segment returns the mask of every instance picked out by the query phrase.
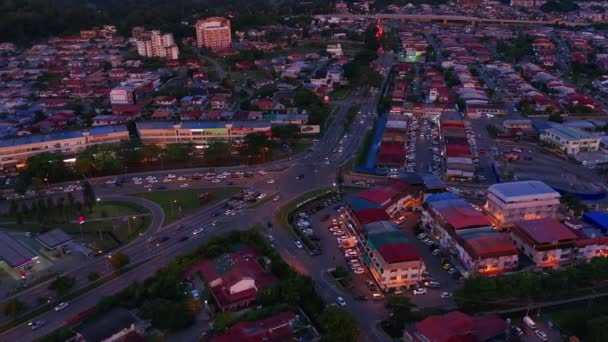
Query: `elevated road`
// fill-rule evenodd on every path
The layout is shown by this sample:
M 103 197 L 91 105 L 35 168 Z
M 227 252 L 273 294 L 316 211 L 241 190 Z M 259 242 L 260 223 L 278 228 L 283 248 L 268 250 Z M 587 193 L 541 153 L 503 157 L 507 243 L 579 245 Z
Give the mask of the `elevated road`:
M 315 18 L 320 19 L 335 18 L 356 20 L 361 19 L 395 20 L 399 21 L 424 22 L 459 23 L 467 23 L 471 24 L 480 23 L 494 24 L 515 25 L 562 25 L 574 27 L 583 26 L 590 26 L 592 23 L 563 21 L 558 19 L 552 20 L 526 20 L 512 19 L 490 18 L 483 18 L 471 16 L 449 15 L 394 14 L 392 13 L 381 13 L 379 14 L 326 14 L 314 15 Z

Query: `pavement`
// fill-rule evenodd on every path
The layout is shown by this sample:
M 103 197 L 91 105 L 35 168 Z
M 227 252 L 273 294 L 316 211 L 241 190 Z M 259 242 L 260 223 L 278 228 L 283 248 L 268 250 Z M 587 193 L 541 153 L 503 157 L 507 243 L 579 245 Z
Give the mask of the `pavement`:
M 133 193 L 142 192 L 143 185 L 128 183 L 120 187 L 105 183 L 114 176 L 90 180 L 97 194 L 103 200 L 133 201 L 149 209 L 153 218 L 152 223 L 146 234 L 119 249 L 131 257 L 131 264 L 143 264 L 72 300 L 66 309 L 59 311 L 48 311 L 38 316 L 33 320 L 44 320 L 47 324 L 33 332 L 25 323 L 0 334 L 0 342 L 6 341 L 31 340 L 41 337 L 62 326 L 66 318 L 94 306 L 101 296 L 112 294 L 127 286 L 133 281 L 146 279 L 176 256 L 194 249 L 213 235 L 231 230 L 246 230 L 256 223 L 264 224 L 273 219 L 276 210 L 302 194 L 315 189 L 331 186 L 335 181 L 335 169 L 351 159 L 365 136 L 364 132 L 370 128 L 376 114 L 377 94 L 361 99 L 361 92 L 353 92 L 350 96 L 341 100 L 332 125 L 312 151 L 287 160 L 254 167 L 233 167 L 230 171 L 242 170 L 255 171 L 262 169 L 269 171 L 283 169 L 277 172 L 270 172 L 264 176 L 252 179 L 226 180 L 235 182 L 234 186 L 250 186 L 261 192 L 280 193 L 280 200 L 270 202 L 257 208 L 245 209 L 237 216 L 222 216 L 212 219 L 212 214 L 223 210 L 223 203 L 219 203 L 190 216 L 163 227 L 164 214 L 160 208 L 141 198 L 126 196 Z M 334 262 L 310 256 L 295 247 L 292 236 L 285 230 L 276 229 L 274 233 L 276 248 L 290 265 L 313 278 L 321 295 L 331 304 L 335 301 L 336 290 L 333 284 L 326 281 L 324 271 Z M 375 323 L 382 318 L 381 312 L 370 312 L 367 303 L 357 303 L 351 298 L 346 297 L 348 301 L 354 303 L 346 308 L 359 321 L 366 341 L 380 341 L 386 339 L 375 330 Z M 106 257 L 98 257 L 70 273 L 77 278 L 77 288 L 87 283 L 86 277 L 89 272 L 96 271 L 103 277 L 113 272 Z M 20 293 L 17 297 L 31 305 L 40 296 L 52 297 L 46 283 Z M 362 100 L 361 115 L 357 116 L 348 135 L 343 136 L 343 127 L 348 109 Z M 155 171 L 135 174 L 142 178 L 152 174 L 161 180 L 169 172 L 178 176 L 208 170 L 208 168 L 192 170 Z M 146 242 L 146 238 L 166 236 L 171 238 L 157 247 Z M 210 187 L 210 180 L 188 181 L 191 188 Z M 168 189 L 179 189 L 179 185 L 174 183 L 160 183 L 153 186 L 164 186 Z M 195 236 L 190 231 L 201 226 L 207 227 L 205 232 Z M 332 153 L 333 148 L 342 145 L 342 153 Z M 185 242 L 179 242 L 177 236 L 190 236 Z M 215 228 L 208 224 L 213 220 L 219 220 Z M 6 323 L 8 318 L 1 315 L 0 323 Z M 274 184 L 267 183 L 270 178 L 275 180 Z M 227 186 L 225 182 L 217 186 Z M 136 175 L 130 174 L 128 178 Z

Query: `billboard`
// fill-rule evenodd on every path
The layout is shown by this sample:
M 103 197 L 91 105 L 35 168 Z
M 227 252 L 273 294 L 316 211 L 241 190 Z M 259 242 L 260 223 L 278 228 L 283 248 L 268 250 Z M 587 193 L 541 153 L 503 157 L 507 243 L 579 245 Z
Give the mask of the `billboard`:
M 318 125 L 302 125 L 301 127 L 300 125 L 301 133 L 302 134 L 316 134 L 320 133 L 320 126 Z

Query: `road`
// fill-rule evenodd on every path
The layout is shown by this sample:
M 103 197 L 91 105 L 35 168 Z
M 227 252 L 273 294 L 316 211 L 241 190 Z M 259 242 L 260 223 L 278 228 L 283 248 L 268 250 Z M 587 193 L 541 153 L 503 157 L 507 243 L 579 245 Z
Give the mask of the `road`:
M 146 235 L 121 248 L 121 252 L 130 256 L 132 265 L 142 261 L 141 266 L 125 273 L 73 300 L 67 308 L 59 312 L 49 311 L 37 317 L 48 323 L 34 332 L 24 323 L 0 335 L 0 341 L 31 340 L 42 336 L 62 326 L 65 318 L 91 307 L 102 296 L 117 292 L 134 280 L 142 280 L 151 275 L 177 255 L 193 249 L 214 234 L 236 229 L 247 229 L 256 223 L 264 224 L 272 220 L 276 210 L 298 196 L 315 189 L 332 186 L 335 181 L 335 169 L 351 159 L 365 136 L 364 132 L 371 128 L 376 112 L 377 94 L 365 98 L 361 107 L 361 114 L 356 117 L 349 134 L 343 136 L 343 127 L 348 109 L 362 99 L 358 92 L 353 92 L 350 96 L 340 101 L 332 125 L 323 136 L 322 141 L 312 151 L 286 161 L 281 161 L 258 167 L 266 170 L 284 168 L 283 170 L 252 179 L 243 179 L 234 185 L 251 186 L 259 191 L 269 193 L 280 192 L 280 200 L 254 209 L 244 209 L 240 215 L 233 217 L 222 216 L 215 228 L 209 225 L 212 213 L 222 210 L 223 202 L 204 209 L 193 215 L 163 227 L 164 214 L 156 208 L 149 207 L 153 217 L 153 223 Z M 313 262 L 307 254 L 295 248 L 292 238 L 286 230 L 277 229 L 275 235 L 277 249 L 290 265 L 313 278 L 322 296 L 330 303 L 335 302 L 336 290 L 323 276 L 327 262 L 318 262 L 319 257 Z M 98 196 L 103 200 L 124 200 L 129 193 L 141 192 L 143 187 L 132 184 L 117 187 L 105 183 L 109 177 L 91 180 Z M 352 305 L 347 308 L 360 323 L 366 341 L 383 340 L 377 335 L 376 322 L 383 317 L 368 311 L 364 305 Z M 99 257 L 74 272 L 79 285 L 86 284 L 86 274 L 94 270 L 104 277 L 112 272 L 107 258 Z M 50 296 L 47 286 L 39 286 L 16 296 L 30 304 L 40 296 Z M 171 239 L 157 247 L 146 242 L 146 238 L 167 236 Z M 147 175 L 154 175 L 161 179 L 168 171 L 136 174 L 144 179 Z M 194 237 L 191 233 L 192 228 L 207 226 L 207 231 Z M 191 174 L 206 169 L 190 170 L 170 171 L 176 175 Z M 208 186 L 209 180 L 189 185 L 193 187 Z M 145 206 L 149 204 L 140 198 L 129 199 Z M 248 167 L 237 167 L 230 170 L 254 171 Z M 180 235 L 191 237 L 183 243 L 178 241 Z M 340 145 L 343 152 L 331 152 Z M 274 184 L 268 184 L 268 178 L 274 178 Z M 167 188 L 176 187 L 170 183 Z

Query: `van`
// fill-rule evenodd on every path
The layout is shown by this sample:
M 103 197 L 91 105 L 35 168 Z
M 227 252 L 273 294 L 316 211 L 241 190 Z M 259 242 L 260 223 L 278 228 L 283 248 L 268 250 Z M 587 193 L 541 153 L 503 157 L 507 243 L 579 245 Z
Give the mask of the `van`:
M 523 321 L 524 324 L 530 328 L 530 329 L 535 330 L 537 329 L 536 323 L 528 316 L 524 316 Z

